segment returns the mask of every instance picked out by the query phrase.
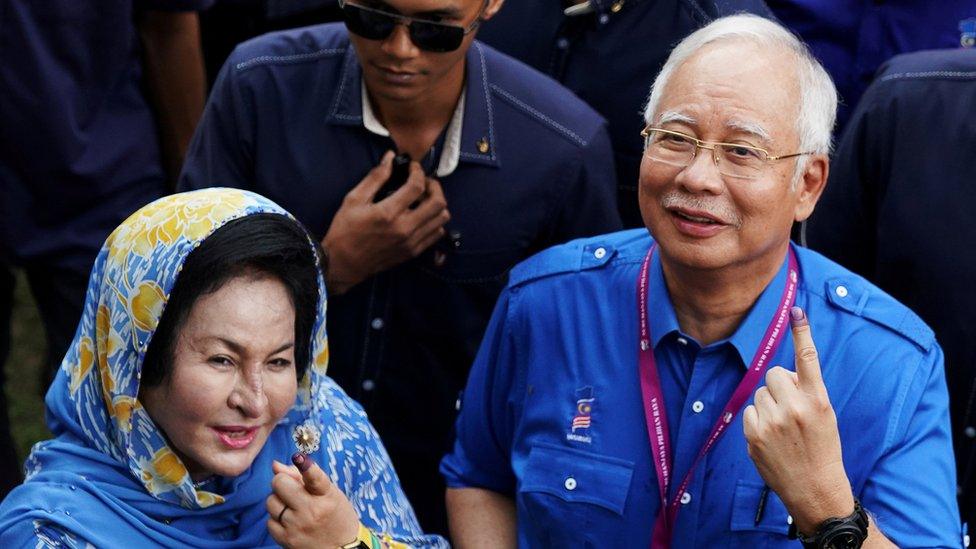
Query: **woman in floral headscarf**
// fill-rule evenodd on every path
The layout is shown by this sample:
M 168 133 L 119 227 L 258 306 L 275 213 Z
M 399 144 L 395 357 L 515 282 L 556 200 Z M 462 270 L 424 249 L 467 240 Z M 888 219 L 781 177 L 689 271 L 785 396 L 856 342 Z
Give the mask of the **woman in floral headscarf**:
M 317 250 L 298 223 L 275 204 L 255 194 L 231 189 L 209 189 L 162 198 L 141 209 L 116 229 L 103 246 L 92 270 L 84 312 L 72 345 L 46 398 L 48 424 L 56 438 L 37 444 L 26 462 L 27 480 L 0 505 L 0 546 L 103 546 L 256 547 L 272 545 L 332 547 L 447 546 L 441 538 L 423 536 L 385 452 L 362 410 L 325 375 L 328 353 L 325 329 L 325 293 Z M 284 467 L 297 446 L 307 454 L 295 454 L 297 468 Z

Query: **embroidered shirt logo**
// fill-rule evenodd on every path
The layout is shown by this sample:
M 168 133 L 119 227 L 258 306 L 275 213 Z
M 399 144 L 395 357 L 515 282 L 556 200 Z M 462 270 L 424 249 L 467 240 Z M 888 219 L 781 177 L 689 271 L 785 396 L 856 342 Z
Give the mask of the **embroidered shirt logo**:
M 587 434 L 592 424 L 592 413 L 595 400 L 593 393 L 592 387 L 584 387 L 576 391 L 576 406 L 574 415 L 571 422 L 570 431 L 566 435 L 567 440 L 576 442 L 591 443 L 593 439 Z

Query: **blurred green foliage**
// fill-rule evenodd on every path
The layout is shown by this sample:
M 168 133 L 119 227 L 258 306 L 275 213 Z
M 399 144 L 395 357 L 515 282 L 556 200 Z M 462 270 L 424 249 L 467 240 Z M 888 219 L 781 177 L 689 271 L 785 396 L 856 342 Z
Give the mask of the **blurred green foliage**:
M 50 437 L 44 421 L 43 393 L 38 384 L 46 352 L 45 334 L 33 299 L 30 293 L 28 283 L 22 273 L 18 272 L 11 323 L 11 347 L 5 367 L 6 383 L 5 389 L 7 394 L 12 433 L 16 443 L 19 458 L 23 461 L 34 443 Z

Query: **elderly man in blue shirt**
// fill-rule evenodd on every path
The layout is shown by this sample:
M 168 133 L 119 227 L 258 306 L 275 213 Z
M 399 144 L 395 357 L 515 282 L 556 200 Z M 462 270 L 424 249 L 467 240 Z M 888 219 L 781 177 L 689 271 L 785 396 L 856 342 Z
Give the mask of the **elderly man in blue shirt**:
M 497 306 L 464 395 L 454 451 L 443 460 L 453 538 L 464 547 L 794 547 L 798 536 L 806 547 L 954 547 L 961 545 L 942 353 L 930 330 L 915 314 L 859 276 L 789 241 L 791 225 L 810 216 L 827 179 L 830 132 L 836 110 L 836 92 L 826 72 L 795 37 L 777 24 L 751 15 L 722 18 L 690 35 L 676 47 L 655 82 L 645 114 L 645 149 L 639 184 L 640 205 L 646 228 L 575 241 L 543 252 L 515 268 Z
M 260 192 L 287 208 L 319 238 L 328 254 L 330 373 L 349 394 L 361 402 L 380 433 L 425 530 L 445 533 L 444 486 L 437 464 L 450 449 L 457 402 L 497 298 L 513 265 L 543 248 L 575 238 L 622 228 L 616 209 L 612 151 L 605 121 L 583 102 L 550 79 L 474 40 L 476 28 L 502 8 L 502 0 L 349 0 L 342 5 L 346 25 L 324 25 L 267 35 L 239 46 L 221 72 L 188 155 L 180 185 L 185 189 L 216 185 L 236 186 Z M 381 189 L 391 175 L 393 149 L 414 157 L 406 183 L 387 197 Z

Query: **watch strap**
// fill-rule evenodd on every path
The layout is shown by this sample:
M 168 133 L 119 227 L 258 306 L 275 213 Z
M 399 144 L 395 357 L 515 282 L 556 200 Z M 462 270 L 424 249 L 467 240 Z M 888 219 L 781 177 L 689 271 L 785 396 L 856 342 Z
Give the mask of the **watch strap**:
M 807 536 L 797 531 L 795 522 L 791 522 L 788 534 L 789 539 L 798 539 L 806 549 L 831 549 L 835 547 L 834 541 L 841 537 L 847 540 L 852 540 L 855 544 L 845 543 L 842 547 L 860 547 L 868 534 L 869 519 L 866 512 L 855 496 L 854 500 L 855 506 L 854 511 L 848 516 L 840 518 L 830 518 L 821 523 L 813 535 Z
M 347 544 L 341 546 L 340 549 L 382 549 L 383 545 L 379 538 L 367 527 L 360 522 L 356 540 Z

